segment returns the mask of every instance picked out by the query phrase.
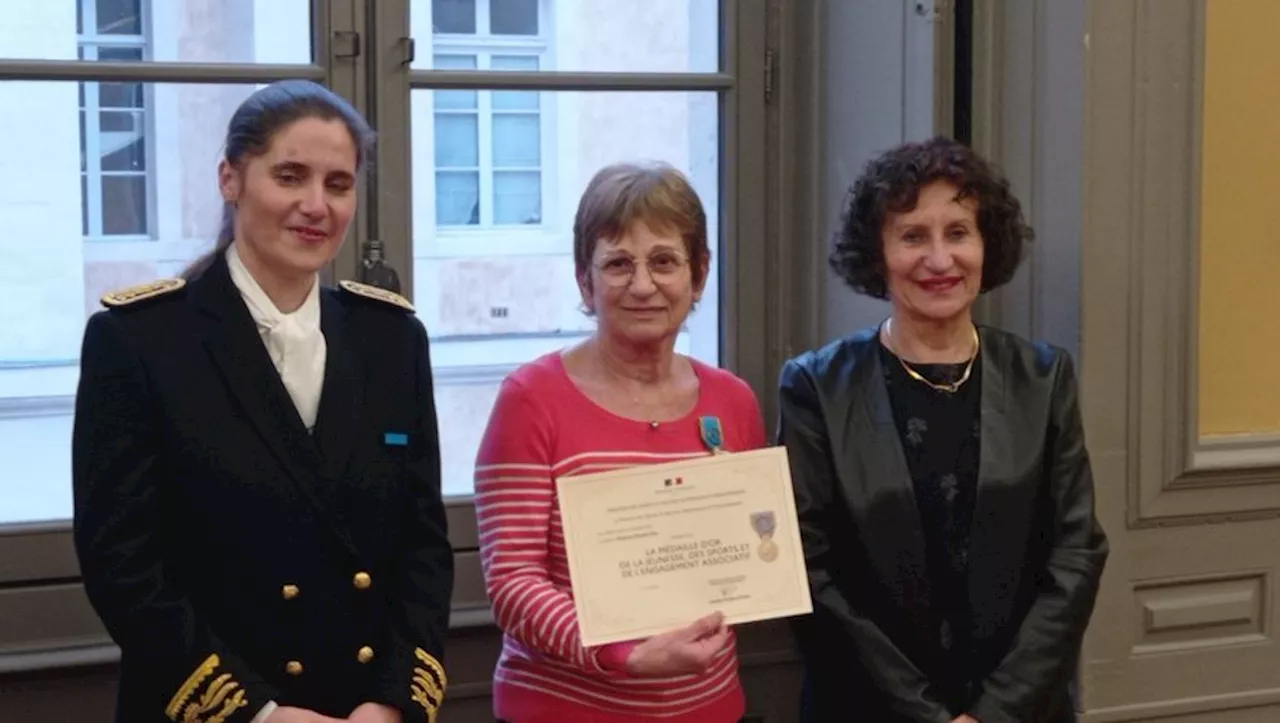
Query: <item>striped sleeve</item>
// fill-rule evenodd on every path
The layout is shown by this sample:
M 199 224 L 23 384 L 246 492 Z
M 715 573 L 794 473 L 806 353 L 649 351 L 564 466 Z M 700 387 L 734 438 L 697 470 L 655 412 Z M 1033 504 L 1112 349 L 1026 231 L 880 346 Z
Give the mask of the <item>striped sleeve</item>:
M 528 648 L 587 673 L 605 677 L 625 676 L 625 654 L 630 648 L 624 645 L 587 649 L 581 643 L 573 600 L 568 591 L 552 583 L 549 567 L 549 536 L 554 493 L 552 470 L 552 423 L 546 411 L 533 400 L 528 389 L 518 381 L 510 378 L 503 381 L 478 453 L 475 476 L 475 487 L 481 559 L 487 590 L 499 628 Z

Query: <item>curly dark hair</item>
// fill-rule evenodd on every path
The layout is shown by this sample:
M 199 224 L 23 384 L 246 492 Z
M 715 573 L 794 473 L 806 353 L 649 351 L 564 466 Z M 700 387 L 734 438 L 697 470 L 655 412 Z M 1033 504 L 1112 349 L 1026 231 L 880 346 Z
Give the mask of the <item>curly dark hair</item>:
M 981 293 L 1003 286 L 1012 278 L 1023 257 L 1025 245 L 1034 238 L 1034 232 L 1024 219 L 1020 203 L 1011 191 L 1009 182 L 997 168 L 960 142 L 946 137 L 936 137 L 927 141 L 900 145 L 871 160 L 846 194 L 839 227 L 834 236 L 834 248 L 829 258 L 831 268 L 856 292 L 880 299 L 888 299 L 884 254 L 883 228 L 889 214 L 908 212 L 916 207 L 920 190 L 934 181 L 946 181 L 959 188 L 959 198 L 974 198 L 977 203 L 977 220 L 984 246 Z

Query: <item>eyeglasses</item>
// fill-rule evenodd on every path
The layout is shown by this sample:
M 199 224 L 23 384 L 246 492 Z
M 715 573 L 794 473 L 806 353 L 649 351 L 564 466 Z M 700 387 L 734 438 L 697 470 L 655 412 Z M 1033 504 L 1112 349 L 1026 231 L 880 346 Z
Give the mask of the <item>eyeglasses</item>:
M 676 280 L 688 261 L 685 256 L 671 251 L 661 251 L 645 259 L 644 263 L 653 282 L 660 285 L 668 284 Z M 637 260 L 631 256 L 621 255 L 606 259 L 594 265 L 601 273 L 605 282 L 611 287 L 621 287 L 629 285 L 634 278 L 637 266 Z

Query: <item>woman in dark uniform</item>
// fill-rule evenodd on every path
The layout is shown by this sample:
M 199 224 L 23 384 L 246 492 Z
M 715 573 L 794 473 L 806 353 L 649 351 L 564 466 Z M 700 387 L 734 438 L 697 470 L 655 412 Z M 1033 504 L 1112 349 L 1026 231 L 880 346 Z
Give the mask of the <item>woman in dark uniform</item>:
M 356 207 L 358 175 L 371 147 L 371 130 L 344 100 L 314 83 L 289 81 L 271 85 L 250 95 L 231 118 L 218 180 L 227 209 L 216 249 L 181 277 L 108 294 L 85 330 L 74 432 L 75 538 L 88 597 L 122 651 L 117 722 L 277 723 L 434 721 L 446 687 L 442 650 L 454 573 L 440 490 L 439 453 L 427 335 L 408 302 L 396 294 L 344 281 L 337 290 L 319 287 L 318 274 L 340 248 Z
M 1073 362 L 1064 351 L 973 322 L 972 305 L 980 293 L 999 287 L 1013 276 L 1032 233 L 1006 180 L 991 166 L 956 141 L 942 138 L 897 147 L 871 162 L 850 192 L 830 264 L 854 290 L 891 302 L 887 321 L 789 361 L 780 376 L 780 436 L 789 453 L 815 612 L 794 622 L 807 673 L 806 720 L 827 723 L 1063 723 L 1074 719 L 1071 685 L 1108 552 L 1106 538 L 1095 517 L 1093 482 L 1083 434 Z

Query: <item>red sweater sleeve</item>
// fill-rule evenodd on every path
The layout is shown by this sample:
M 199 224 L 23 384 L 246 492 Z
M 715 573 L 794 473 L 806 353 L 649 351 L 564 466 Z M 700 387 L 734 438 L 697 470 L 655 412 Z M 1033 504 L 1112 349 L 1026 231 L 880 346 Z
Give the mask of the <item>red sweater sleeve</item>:
M 572 596 L 552 582 L 548 569 L 548 533 L 554 501 L 553 458 L 553 421 L 533 397 L 533 391 L 517 380 L 508 377 L 502 384 L 477 456 L 475 486 L 481 558 L 487 590 L 499 628 L 529 648 L 581 670 L 604 677 L 625 677 L 625 660 L 635 643 L 624 643 L 588 649 L 582 645 Z

